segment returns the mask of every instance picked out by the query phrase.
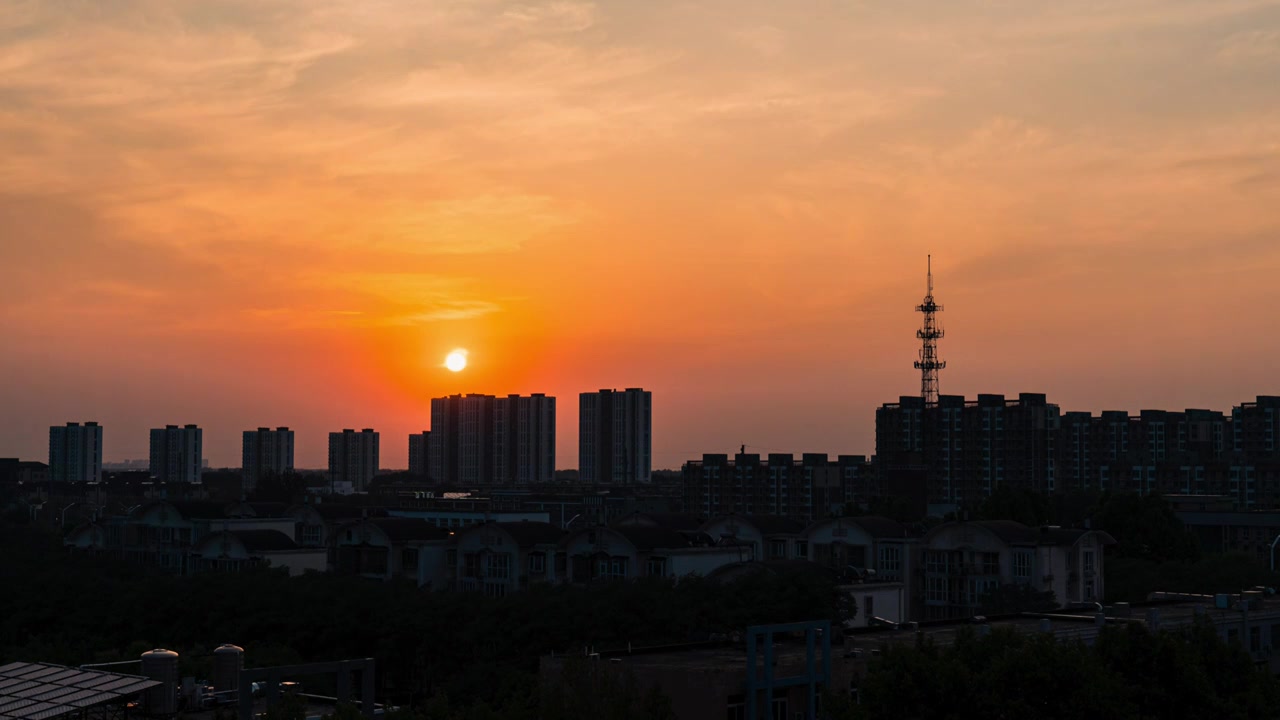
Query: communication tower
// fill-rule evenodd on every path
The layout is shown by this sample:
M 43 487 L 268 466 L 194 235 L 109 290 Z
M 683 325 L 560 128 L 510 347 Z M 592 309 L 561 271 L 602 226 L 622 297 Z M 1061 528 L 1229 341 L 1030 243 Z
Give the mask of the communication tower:
M 931 407 L 937 405 L 939 389 L 939 371 L 946 367 L 946 362 L 937 358 L 937 341 L 944 336 L 944 331 L 937 325 L 936 314 L 944 308 L 935 302 L 933 294 L 933 281 L 930 255 L 928 261 L 928 278 L 927 293 L 922 303 L 915 308 L 925 316 L 922 328 L 917 331 L 917 336 L 922 342 L 919 358 L 914 364 L 915 368 L 921 370 L 922 376 L 921 394 L 926 406 Z

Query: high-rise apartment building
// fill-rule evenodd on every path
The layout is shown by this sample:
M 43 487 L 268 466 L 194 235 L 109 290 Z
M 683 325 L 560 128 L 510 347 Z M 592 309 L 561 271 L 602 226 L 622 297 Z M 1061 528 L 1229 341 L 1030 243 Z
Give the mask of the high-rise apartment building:
M 998 395 L 981 395 L 973 402 L 958 396 L 940 396 L 935 406 L 927 407 L 921 398 L 904 397 L 877 410 L 877 466 L 886 493 L 923 477 L 930 503 L 974 506 L 1002 485 L 1044 493 L 1134 492 L 1144 494 L 1229 496 L 1242 508 L 1280 508 L 1280 397 L 1263 396 L 1234 408 L 1231 414 L 1201 409 L 1174 411 L 1147 409 L 1136 415 L 1123 411 L 1061 413 L 1040 394 L 1022 394 L 1015 402 Z
M 150 456 L 149 469 L 152 477 L 163 482 L 200 483 L 203 466 L 202 457 L 202 430 L 192 423 L 184 426 L 168 425 L 164 428 L 150 429 Z
M 779 516 L 805 522 L 842 514 L 844 506 L 856 491 L 855 485 L 866 480 L 865 457 L 843 456 L 833 463 L 826 454 L 806 453 L 797 460 L 793 454 L 771 453 L 762 461 L 761 455 L 742 452 L 732 457 L 726 454 L 704 454 L 702 460 L 687 462 L 682 470 L 686 511 L 706 518 L 734 514 L 746 516 Z
M 432 426 L 427 442 L 427 474 L 436 482 L 465 486 L 499 484 L 506 485 L 552 482 L 555 469 L 555 398 L 542 395 L 497 397 L 470 393 L 432 399 Z
M 329 473 L 331 486 L 338 489 L 349 488 L 355 492 L 365 492 L 379 470 L 379 434 L 372 429 L 367 428 L 357 432 L 352 429 L 329 433 Z
M 102 472 L 102 452 L 103 428 L 95 422 L 87 422 L 82 425 L 78 423 L 68 423 L 64 426 L 54 426 L 50 427 L 48 478 L 54 482 L 97 482 L 101 480 Z
M 430 431 L 425 431 L 409 435 L 408 441 L 409 473 L 417 477 L 428 477 L 430 472 L 430 464 L 429 460 L 430 450 Z
M 243 486 L 246 491 L 252 491 L 257 487 L 259 479 L 269 474 L 280 475 L 294 470 L 294 432 L 285 426 L 274 429 L 261 427 L 257 429 L 243 432 L 242 461 Z
M 652 469 L 652 393 L 639 388 L 629 388 L 623 391 L 603 389 L 599 392 L 580 393 L 579 424 L 579 480 L 586 483 L 634 484 L 650 482 Z

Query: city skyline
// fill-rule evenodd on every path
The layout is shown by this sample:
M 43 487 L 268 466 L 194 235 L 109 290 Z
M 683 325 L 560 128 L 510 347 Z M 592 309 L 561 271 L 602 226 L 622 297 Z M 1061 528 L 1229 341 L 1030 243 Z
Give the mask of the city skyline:
M 654 392 L 653 468 L 672 468 L 705 452 L 739 447 L 869 455 L 874 445 L 874 408 L 918 388 L 918 305 L 929 253 L 945 313 L 941 394 L 1045 392 L 1065 409 L 1218 408 L 1277 391 L 1271 371 L 1280 335 L 1268 331 L 1280 261 L 1280 82 L 1280 6 L 1256 0 L 886 4 L 603 2 L 425 4 L 292 2 L 274 5 L 120 1 L 89 14 L 49 2 L 9 2 L 0 13 L 0 292 L 0 455 L 42 459 L 49 427 L 84 417 L 103 423 L 108 462 L 148 457 L 146 430 L 183 417 L 209 430 L 206 453 L 214 466 L 236 466 L 241 431 L 262 426 L 294 428 L 298 467 L 323 467 L 327 431 L 372 426 L 387 437 L 383 465 L 407 467 L 406 436 L 426 428 L 430 398 L 461 393 L 575 395 L 593 388 L 638 386 Z M 568 466 L 578 455 L 577 432 L 558 432 L 556 454 Z M 442 362 L 455 347 L 468 350 L 466 369 L 451 373 Z M 561 428 L 577 427 L 577 404 L 560 407 Z

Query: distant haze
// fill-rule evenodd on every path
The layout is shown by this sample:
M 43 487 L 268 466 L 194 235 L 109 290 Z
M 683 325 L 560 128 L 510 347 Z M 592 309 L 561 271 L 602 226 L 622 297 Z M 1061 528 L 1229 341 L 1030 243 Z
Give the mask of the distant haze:
M 925 254 L 933 253 L 944 328 L 942 393 L 1042 391 L 1066 410 L 1216 408 L 1277 392 L 1280 210 L 1280 3 L 1242 0 L 1014 0 L 603 2 L 328 0 L 69 3 L 9 0 L 0 10 L 0 457 L 44 458 L 48 425 L 92 419 L 105 425 L 106 459 L 145 458 L 148 427 L 199 423 L 212 465 L 239 465 L 240 431 L 264 425 L 295 428 L 298 466 L 324 466 L 327 431 L 370 426 L 382 432 L 383 466 L 406 467 L 407 434 L 429 428 L 429 398 L 454 392 L 545 393 L 559 397 L 559 467 L 577 466 L 577 392 L 635 385 L 654 391 L 654 467 L 673 467 L 706 451 L 873 453 L 874 406 L 919 391 L 913 306 L 924 293 Z M 467 370 L 451 374 L 441 365 L 450 349 L 469 349 Z

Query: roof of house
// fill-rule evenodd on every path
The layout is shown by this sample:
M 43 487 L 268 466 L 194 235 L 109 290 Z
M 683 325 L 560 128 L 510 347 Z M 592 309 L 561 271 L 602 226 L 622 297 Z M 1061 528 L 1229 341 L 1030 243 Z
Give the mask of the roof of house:
M 852 519 L 874 538 L 895 538 L 908 537 L 909 535 L 906 527 L 900 523 L 887 517 L 877 516 L 860 516 Z
M 666 549 L 685 548 L 691 545 L 684 535 L 669 528 L 650 526 L 622 526 L 613 530 L 622 535 L 640 551 L 648 551 L 656 549 Z
M 417 518 L 401 518 L 381 517 L 379 518 L 368 518 L 367 522 L 377 527 L 388 536 L 391 541 L 399 543 L 403 542 L 426 541 L 448 539 L 448 531 L 433 525 L 425 520 Z
M 984 528 L 991 532 L 1004 542 L 1010 544 L 1038 544 L 1040 537 L 1037 531 L 1019 522 L 1007 520 L 995 520 L 991 521 L 974 521 L 973 525 Z
M 288 507 L 285 503 L 277 502 L 249 502 L 243 504 L 252 510 L 255 517 L 262 518 L 278 518 L 287 517 L 288 513 Z
M 744 518 L 760 531 L 762 535 L 773 535 L 798 534 L 804 530 L 804 524 L 796 520 L 780 516 L 770 515 L 754 515 Z
M 221 502 L 190 500 L 172 500 L 167 502 L 172 506 L 186 519 L 222 519 L 227 517 L 227 506 Z
M 501 529 L 513 538 L 519 546 L 524 547 L 543 544 L 555 544 L 564 536 L 565 531 L 553 524 L 534 521 L 519 521 L 517 522 L 499 522 L 489 524 Z
M 228 532 L 243 544 L 249 553 L 260 552 L 273 552 L 299 549 L 297 545 L 292 538 L 277 530 L 263 529 L 237 530 Z

